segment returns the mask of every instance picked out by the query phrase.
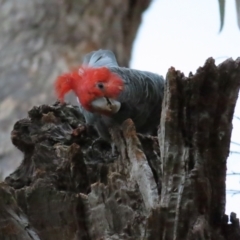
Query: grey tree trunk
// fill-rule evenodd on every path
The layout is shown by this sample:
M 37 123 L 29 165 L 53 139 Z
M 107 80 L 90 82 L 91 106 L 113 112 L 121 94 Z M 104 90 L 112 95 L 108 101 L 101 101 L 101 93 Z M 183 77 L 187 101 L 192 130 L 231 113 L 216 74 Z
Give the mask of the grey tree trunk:
M 52 85 L 56 77 L 61 73 L 81 63 L 83 55 L 93 50 L 101 48 L 113 50 L 116 55 L 119 62 L 122 66 L 127 66 L 131 55 L 132 44 L 141 20 L 142 13 L 148 6 L 151 0 L 128 0 L 124 1 L 120 0 L 81 0 L 77 1 L 71 0 L 0 0 L 0 113 L 0 179 L 8 174 L 19 165 L 20 157 L 20 153 L 13 149 L 10 139 L 10 132 L 14 123 L 19 119 L 24 117 L 26 113 L 33 105 L 37 105 L 45 103 L 52 103 L 55 98 Z
M 66 104 L 43 105 L 39 107 L 34 107 L 28 112 L 28 117 L 17 122 L 12 130 L 12 143 L 23 152 L 24 158 L 19 168 L 0 185 L 0 240 L 10 239 L 23 240 L 33 239 L 50 240 L 54 239 L 69 240 L 74 239 L 95 240 L 99 239 L 146 240 L 235 240 L 240 239 L 239 221 L 233 212 L 228 225 L 228 218 L 225 214 L 225 196 L 226 162 L 229 150 L 233 113 L 240 85 L 240 58 L 235 61 L 230 59 L 216 67 L 213 59 L 209 58 L 203 68 L 198 69 L 197 74 L 187 77 L 173 68 L 169 69 L 166 82 L 161 120 L 158 136 L 144 136 L 136 133 L 133 122 L 129 119 L 123 123 L 121 129 L 112 129 L 113 140 L 119 150 L 115 158 L 111 155 L 111 147 L 103 144 L 92 145 L 98 134 L 90 127 L 85 125 L 77 107 Z

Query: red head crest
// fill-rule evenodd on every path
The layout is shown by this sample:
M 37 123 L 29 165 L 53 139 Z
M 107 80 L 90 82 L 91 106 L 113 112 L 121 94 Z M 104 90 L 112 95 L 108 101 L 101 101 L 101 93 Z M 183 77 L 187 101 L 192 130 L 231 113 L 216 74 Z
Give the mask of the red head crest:
M 75 71 L 69 74 L 65 74 L 58 77 L 55 84 L 55 88 L 58 96 L 61 101 L 65 95 L 68 91 L 73 90 L 79 99 L 83 107 L 91 112 L 91 102 L 98 98 L 105 97 L 115 99 L 118 97 L 124 86 L 123 80 L 116 74 L 111 72 L 108 68 L 104 67 L 98 68 L 82 67 L 77 71 Z
M 55 89 L 57 96 L 60 101 L 63 101 L 64 99 L 65 94 L 72 90 L 73 91 L 76 93 L 76 91 L 75 91 L 80 83 L 82 77 L 78 74 L 78 71 L 74 71 L 71 73 L 67 73 L 59 76 L 56 80 L 55 85 Z

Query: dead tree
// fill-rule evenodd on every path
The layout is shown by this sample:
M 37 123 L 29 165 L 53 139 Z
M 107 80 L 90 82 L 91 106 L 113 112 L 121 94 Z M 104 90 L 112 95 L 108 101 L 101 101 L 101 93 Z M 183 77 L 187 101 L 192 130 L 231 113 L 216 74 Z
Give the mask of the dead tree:
M 231 240 L 240 239 L 239 221 L 233 212 L 230 217 L 231 224 L 225 214 L 225 197 L 226 161 L 229 151 L 233 114 L 240 84 L 240 58 L 235 61 L 229 59 L 218 66 L 214 65 L 214 60 L 210 57 L 203 67 L 198 69 L 196 74 L 186 77 L 180 72 L 171 67 L 167 75 L 161 120 L 158 136 L 144 136 L 136 133 L 133 122 L 129 119 L 124 122 L 120 129 L 112 131 L 113 140 L 119 149 L 115 159 L 111 153 L 111 147 L 106 144 L 91 145 L 98 136 L 92 127 L 86 125 L 77 107 L 67 104 L 44 105 L 32 108 L 28 113 L 28 117 L 17 122 L 12 130 L 12 142 L 24 155 L 21 165 L 0 184 L 0 240 L 13 239 L 21 240 L 36 239 L 46 240 L 59 239 L 63 240 L 78 239 L 106 239 L 191 240 L 202 239 L 217 240 L 226 239 Z

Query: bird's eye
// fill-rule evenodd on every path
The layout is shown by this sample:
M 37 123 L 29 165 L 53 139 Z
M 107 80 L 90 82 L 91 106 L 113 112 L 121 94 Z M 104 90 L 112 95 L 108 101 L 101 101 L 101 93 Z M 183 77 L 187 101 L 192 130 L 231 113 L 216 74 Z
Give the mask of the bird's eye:
M 103 83 L 99 83 L 98 82 L 97 87 L 102 90 L 103 88 L 104 90 L 104 84 Z

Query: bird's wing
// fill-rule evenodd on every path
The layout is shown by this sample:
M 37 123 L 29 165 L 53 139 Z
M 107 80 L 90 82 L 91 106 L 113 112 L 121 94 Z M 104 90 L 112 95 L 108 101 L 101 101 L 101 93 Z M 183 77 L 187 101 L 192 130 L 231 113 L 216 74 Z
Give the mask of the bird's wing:
M 102 66 L 109 67 L 117 67 L 118 65 L 116 58 L 113 52 L 109 50 L 105 50 L 99 49 L 101 50 L 91 52 L 84 57 L 83 64 L 84 65 L 92 67 L 104 67 Z
M 119 119 L 124 120 L 124 117 L 127 116 L 131 117 L 140 127 L 145 124 L 146 119 L 149 119 L 150 115 L 160 114 L 164 90 L 164 78 L 160 75 L 149 72 L 130 69 L 128 68 L 115 67 L 110 69 L 111 71 L 119 75 L 124 81 L 124 90 L 118 98 L 122 106 L 119 113 L 115 114 L 116 120 Z

